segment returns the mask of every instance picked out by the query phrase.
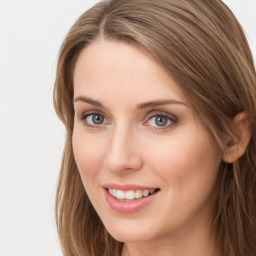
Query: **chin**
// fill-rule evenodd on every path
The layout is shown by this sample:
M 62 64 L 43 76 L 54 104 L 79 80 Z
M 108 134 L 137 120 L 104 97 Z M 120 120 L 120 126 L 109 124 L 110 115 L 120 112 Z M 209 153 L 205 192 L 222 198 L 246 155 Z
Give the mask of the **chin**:
M 152 240 L 155 235 L 156 237 L 156 229 L 153 229 L 154 233 L 152 232 L 152 228 L 148 228 L 144 225 L 142 224 L 138 225 L 135 223 L 131 223 L 131 221 L 126 221 L 129 222 L 125 225 L 120 224 L 105 226 L 112 237 L 118 241 L 127 243 L 130 242 L 141 242 L 145 241 Z
M 150 240 L 150 238 L 144 235 L 140 235 L 136 234 L 135 235 L 136 231 L 127 232 L 121 231 L 123 232 L 109 232 L 112 237 L 116 240 L 120 242 L 128 243 L 137 242 L 141 242 L 145 241 Z

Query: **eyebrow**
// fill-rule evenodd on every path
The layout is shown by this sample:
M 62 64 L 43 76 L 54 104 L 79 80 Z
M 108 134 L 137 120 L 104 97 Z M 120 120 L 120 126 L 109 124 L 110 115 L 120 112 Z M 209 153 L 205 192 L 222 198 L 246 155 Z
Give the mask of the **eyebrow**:
M 180 101 L 172 99 L 160 99 L 162 100 L 157 100 L 144 103 L 139 104 L 135 107 L 140 110 L 143 109 L 147 108 L 160 106 L 163 105 L 175 104 L 184 105 L 186 106 L 186 104 Z M 80 96 L 74 99 L 74 103 L 77 102 L 84 102 L 93 105 L 97 107 L 106 108 L 102 103 L 96 100 L 90 98 L 88 97 Z
M 103 104 L 96 100 L 94 100 L 88 97 L 80 96 L 76 98 L 72 101 L 75 103 L 76 102 L 83 102 L 88 103 L 95 106 L 104 108 Z
M 144 103 L 140 104 L 137 105 L 137 108 L 140 109 L 144 109 L 146 108 L 159 106 L 164 105 L 175 104 L 186 105 L 185 103 L 172 99 L 164 99 L 162 100 L 158 100 Z

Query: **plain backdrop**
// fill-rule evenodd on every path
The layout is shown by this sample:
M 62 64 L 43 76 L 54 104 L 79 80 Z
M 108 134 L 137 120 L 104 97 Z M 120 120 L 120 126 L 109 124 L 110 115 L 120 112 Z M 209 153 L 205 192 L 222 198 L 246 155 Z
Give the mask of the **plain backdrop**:
M 0 0 L 0 256 L 61 256 L 54 220 L 54 199 L 65 134 L 64 129 L 54 112 L 52 101 L 52 94 L 58 53 L 60 45 L 70 27 L 80 14 L 97 2 L 97 0 Z M 256 54 L 256 0 L 227 0 L 225 1 L 238 18 L 244 28 L 255 58 Z

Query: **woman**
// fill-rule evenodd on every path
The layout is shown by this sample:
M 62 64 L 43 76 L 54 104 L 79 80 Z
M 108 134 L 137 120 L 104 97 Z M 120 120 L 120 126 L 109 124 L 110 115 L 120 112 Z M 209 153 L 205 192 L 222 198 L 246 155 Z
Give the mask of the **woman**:
M 62 45 L 58 65 L 54 96 L 56 112 L 66 126 L 67 134 L 56 200 L 56 216 L 59 235 L 64 255 L 132 255 L 182 255 L 247 256 L 256 255 L 256 173 L 256 76 L 251 53 L 242 29 L 233 14 L 220 0 L 184 0 L 112 0 L 99 3 L 83 14 L 73 26 Z

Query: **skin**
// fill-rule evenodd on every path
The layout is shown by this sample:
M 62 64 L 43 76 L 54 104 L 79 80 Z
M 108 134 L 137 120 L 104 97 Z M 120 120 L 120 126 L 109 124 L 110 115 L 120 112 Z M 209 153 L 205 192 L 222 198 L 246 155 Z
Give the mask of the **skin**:
M 221 151 L 212 134 L 201 119 L 197 116 L 175 81 L 158 63 L 135 47 L 122 42 L 99 40 L 86 47 L 80 55 L 75 66 L 74 79 L 74 104 L 75 112 L 73 138 L 73 149 L 76 162 L 86 191 L 92 203 L 108 231 L 116 239 L 125 243 L 123 255 L 156 255 L 195 256 L 218 255 L 210 238 L 211 203 L 213 199 L 213 190 L 220 162 L 222 158 Z M 146 207 L 134 213 L 125 214 L 117 212 L 110 208 L 104 196 L 102 185 L 107 183 L 130 184 L 159 188 L 160 192 Z M 167 124 L 163 126 L 159 126 L 155 118 L 160 115 L 166 116 Z M 172 99 L 171 103 L 152 106 L 147 102 Z M 103 122 L 99 124 L 93 122 L 96 113 L 101 116 Z

